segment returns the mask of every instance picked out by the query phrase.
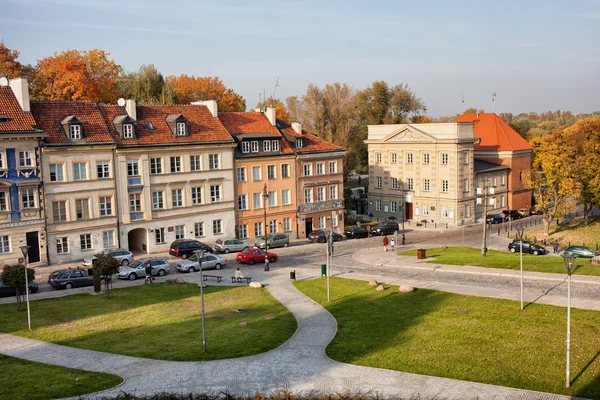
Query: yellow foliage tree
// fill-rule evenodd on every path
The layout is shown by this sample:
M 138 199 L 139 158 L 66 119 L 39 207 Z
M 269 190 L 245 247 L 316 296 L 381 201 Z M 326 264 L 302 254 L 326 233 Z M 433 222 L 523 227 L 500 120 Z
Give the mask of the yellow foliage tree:
M 183 74 L 177 77 L 171 76 L 167 78 L 167 83 L 172 85 L 173 90 L 178 104 L 188 104 L 195 101 L 206 100 L 217 100 L 218 111 L 245 111 L 246 106 L 245 99 L 231 89 L 227 88 L 218 77 L 196 77 Z
M 299 122 L 297 121 L 292 121 L 291 116 L 285 105 L 284 105 L 280 99 L 275 98 L 271 98 L 266 101 L 258 102 L 256 108 L 270 107 L 274 107 L 276 111 L 276 118 L 282 120 L 289 122 Z
M 33 69 L 30 65 L 24 65 L 20 63 L 17 59 L 20 53 L 18 51 L 9 49 L 5 46 L 3 41 L 0 41 L 0 77 L 7 77 L 10 79 L 29 76 L 32 73 Z

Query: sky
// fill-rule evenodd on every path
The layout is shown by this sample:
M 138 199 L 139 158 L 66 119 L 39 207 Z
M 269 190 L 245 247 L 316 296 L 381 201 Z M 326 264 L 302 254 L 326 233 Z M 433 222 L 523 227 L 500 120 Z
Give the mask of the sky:
M 492 93 L 496 93 L 494 111 L 515 113 L 554 110 L 589 112 L 600 109 L 600 0 L 453 0 L 372 1 L 334 0 L 212 0 L 0 0 L 0 38 L 8 48 L 20 51 L 20 62 L 35 64 L 37 60 L 67 49 L 87 50 L 97 48 L 110 52 L 112 58 L 127 71 L 133 71 L 145 64 L 153 64 L 165 75 L 217 76 L 228 86 L 244 97 L 248 108 L 254 108 L 261 93 L 283 99 L 293 95 L 302 96 L 310 82 L 320 87 L 335 82 L 344 82 L 359 90 L 367 87 L 375 80 L 385 80 L 390 86 L 405 83 L 426 103 L 428 115 L 434 117 L 459 113 L 463 105 L 492 111 Z

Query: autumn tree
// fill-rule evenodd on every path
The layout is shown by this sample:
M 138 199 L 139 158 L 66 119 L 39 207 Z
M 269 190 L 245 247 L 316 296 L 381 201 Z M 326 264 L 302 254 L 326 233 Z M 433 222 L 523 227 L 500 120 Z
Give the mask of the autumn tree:
M 189 76 L 184 74 L 177 77 L 173 76 L 167 78 L 167 82 L 172 83 L 175 96 L 177 103 L 182 104 L 188 104 L 195 101 L 208 100 L 217 100 L 218 111 L 245 111 L 246 107 L 245 99 L 234 91 L 226 87 L 218 77 L 201 77 Z
M 32 98 L 39 100 L 86 100 L 99 101 L 107 103 L 114 103 L 118 98 L 117 78 L 123 69 L 112 60 L 107 59 L 110 53 L 97 49 L 87 51 L 70 50 L 57 53 L 53 56 L 39 60 L 35 70 L 32 85 Z
M 409 115 L 418 115 L 426 111 L 426 107 L 422 100 L 415 95 L 407 84 L 402 84 L 396 85 L 390 88 L 385 81 L 375 81 L 367 88 L 357 93 L 356 106 L 360 113 L 361 117 L 366 124 L 397 124 L 409 122 Z
M 99 274 L 99 276 L 103 277 L 105 285 L 105 292 L 106 296 L 110 296 L 109 290 L 110 284 L 111 279 L 114 274 L 118 273 L 120 266 L 120 262 L 114 257 L 110 254 L 106 254 L 101 252 L 94 256 L 93 267 L 95 274 Z
M 20 53 L 18 51 L 9 49 L 6 47 L 3 41 L 0 41 L 0 77 L 7 77 L 10 79 L 21 77 L 26 77 L 32 74 L 33 69 L 29 64 L 25 65 L 17 61 Z
M 144 104 L 164 104 L 165 97 L 163 91 L 165 87 L 165 80 L 162 74 L 157 70 L 153 64 L 141 66 L 138 71 L 134 72 L 123 73 L 118 79 L 118 88 L 119 96 L 124 98 L 137 100 L 136 102 Z
M 22 264 L 17 264 L 15 265 L 5 265 L 2 272 L 0 275 L 0 280 L 6 285 L 10 287 L 15 287 L 17 302 L 17 311 L 23 311 L 23 296 L 25 293 L 25 266 Z M 27 268 L 27 280 L 30 282 L 34 281 L 35 277 L 35 272 L 33 269 Z
M 286 107 L 280 99 L 275 98 L 271 98 L 264 101 L 257 103 L 256 108 L 274 107 L 276 111 L 276 118 L 289 122 L 299 122 L 297 121 L 292 121 L 291 116 L 289 112 Z

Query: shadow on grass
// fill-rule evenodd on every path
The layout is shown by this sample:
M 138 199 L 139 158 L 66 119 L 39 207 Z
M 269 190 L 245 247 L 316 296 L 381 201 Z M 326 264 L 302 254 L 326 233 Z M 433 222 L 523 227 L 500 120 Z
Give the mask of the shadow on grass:
M 572 379 L 571 384 L 575 384 L 577 381 L 590 366 L 597 360 L 600 355 L 600 349 L 588 362 L 579 372 L 576 376 Z M 598 386 L 600 386 L 600 383 L 598 383 Z

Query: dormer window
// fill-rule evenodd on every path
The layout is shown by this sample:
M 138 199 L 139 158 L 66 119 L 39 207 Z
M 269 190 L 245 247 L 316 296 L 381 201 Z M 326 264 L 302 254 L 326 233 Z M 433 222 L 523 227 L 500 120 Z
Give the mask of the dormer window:
M 177 122 L 176 127 L 176 135 L 179 136 L 186 136 L 186 123 L 184 122 Z
M 5 123 L 9 122 L 9 120 L 8 116 L 4 114 L 0 114 L 0 123 Z
M 187 121 L 182 114 L 171 114 L 166 117 L 166 121 L 169 128 L 174 136 L 175 137 L 185 137 L 190 135 L 187 128 Z
M 271 142 L 268 140 L 264 140 L 263 143 L 263 151 L 266 152 L 270 152 L 271 150 Z
M 279 141 L 277 140 L 272 140 L 271 147 L 272 145 L 272 151 L 274 152 L 278 152 L 279 150 Z
M 249 153 L 250 151 L 250 142 L 244 141 L 241 144 L 242 153 Z
M 294 147 L 299 148 L 303 148 L 303 139 L 296 139 L 296 146 Z
M 126 139 L 133 139 L 133 124 L 123 124 L 123 138 Z
M 83 123 L 76 115 L 71 115 L 64 118 L 61 123 L 63 130 L 69 141 L 79 141 L 84 139 L 83 134 Z
M 81 126 L 79 125 L 73 125 L 73 124 L 69 126 L 70 138 L 70 140 L 77 140 L 82 138 L 81 135 Z
M 251 144 L 251 152 L 255 153 L 259 151 L 259 142 L 257 141 L 252 141 Z
M 117 115 L 113 120 L 113 124 L 115 128 L 119 133 L 122 140 L 128 140 L 135 139 L 135 130 L 134 128 L 136 121 L 128 115 L 124 114 L 125 115 Z

